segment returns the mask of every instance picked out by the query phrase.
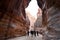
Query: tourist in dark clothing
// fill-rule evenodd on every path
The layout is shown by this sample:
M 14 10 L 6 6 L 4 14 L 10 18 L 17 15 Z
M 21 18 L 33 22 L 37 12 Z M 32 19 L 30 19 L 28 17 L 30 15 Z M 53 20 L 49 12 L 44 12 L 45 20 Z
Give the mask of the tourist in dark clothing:
M 27 33 L 28 37 L 29 35 L 29 30 Z
M 35 37 L 36 35 L 36 31 L 33 31 L 34 35 Z
M 33 31 L 30 31 L 30 32 L 33 37 L 34 32 L 33 34 Z
M 37 37 L 38 35 L 38 31 L 36 31 Z

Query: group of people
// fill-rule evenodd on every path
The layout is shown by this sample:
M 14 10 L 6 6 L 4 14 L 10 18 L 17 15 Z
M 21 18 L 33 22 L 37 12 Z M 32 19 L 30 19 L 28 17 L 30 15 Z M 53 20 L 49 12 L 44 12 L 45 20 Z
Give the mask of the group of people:
M 30 33 L 32 36 L 38 36 L 39 32 L 38 34 L 38 31 L 28 31 L 27 33 L 28 37 Z

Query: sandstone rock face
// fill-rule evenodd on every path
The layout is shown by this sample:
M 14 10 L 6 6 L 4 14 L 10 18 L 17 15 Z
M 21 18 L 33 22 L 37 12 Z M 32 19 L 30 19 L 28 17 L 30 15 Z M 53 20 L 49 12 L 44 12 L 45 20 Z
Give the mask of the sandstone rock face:
M 36 27 L 41 27 L 42 25 L 42 16 L 39 16 L 36 21 L 35 24 Z
M 46 38 L 45 40 L 60 40 L 60 10 L 58 8 L 52 7 L 48 10 L 48 23 L 47 27 L 48 25 L 47 30 L 48 32 L 45 34 Z
M 47 30 L 45 31 L 43 38 L 45 38 L 43 40 L 60 40 L 60 4 L 59 3 L 60 3 L 60 0 L 45 0 L 46 3 L 47 3 L 46 5 L 44 11 L 46 11 L 46 9 L 48 9 L 47 12 L 42 13 L 42 21 L 43 21 L 43 23 L 42 26 L 46 27 Z M 39 5 L 39 7 L 42 7 L 40 6 L 40 2 L 41 0 L 38 0 L 39 2 L 38 2 L 39 4 L 38 5 Z M 43 2 L 44 0 L 42 0 Z M 48 18 L 46 18 L 48 16 Z M 46 21 L 45 19 L 47 19 Z M 48 12 L 48 14 L 47 13 Z M 49 22 L 47 23 L 47 22 Z M 42 4 L 43 4 L 43 3 Z M 47 14 L 47 15 L 46 14 Z M 43 20 L 44 19 L 44 20 Z M 46 23 L 46 24 L 45 23 Z M 45 24 L 45 25 L 44 24 Z
M 26 35 L 26 30 L 27 32 L 29 28 L 29 24 L 28 26 L 27 21 L 25 15 L 26 15 L 25 12 L 25 8 L 24 10 L 25 6 L 24 4 L 23 6 L 23 0 L 12 0 L 8 1 L 10 0 L 5 0 L 5 3 L 4 0 L 1 0 L 0 3 L 1 1 L 0 10 L 0 15 L 1 13 L 0 18 L 0 40 L 5 40 L 5 38 L 13 38 L 14 37 Z M 27 0 L 25 0 L 25 1 L 26 1 Z M 27 4 L 26 3 L 26 5 L 27 5 Z M 4 6 L 4 7 L 3 8 L 3 6 Z
M 1 38 L 3 36 L 4 38 L 4 36 L 8 37 L 12 37 L 25 35 L 27 30 L 28 30 L 28 25 L 27 25 L 25 20 L 22 19 L 22 17 L 19 17 L 15 16 L 17 17 L 13 16 L 12 18 L 9 17 L 11 16 L 5 15 L 4 16 L 1 20 L 0 23 L 0 32 Z M 10 22 L 9 24 L 9 18 L 10 20 L 11 18 Z
M 48 7 L 47 13 L 48 11 L 48 17 L 47 21 L 48 21 L 47 27 L 47 31 L 46 31 L 44 36 L 44 40 L 60 40 L 60 4 L 59 3 L 60 1 L 56 0 L 51 0 L 53 1 L 49 0 L 47 0 L 47 6 L 48 4 L 47 8 Z M 51 4 L 50 2 L 51 1 Z M 50 3 L 50 4 L 49 5 L 49 3 Z
M 40 7 L 38 10 L 37 17 L 37 19 L 35 23 L 35 27 L 41 27 L 42 25 L 42 11 Z

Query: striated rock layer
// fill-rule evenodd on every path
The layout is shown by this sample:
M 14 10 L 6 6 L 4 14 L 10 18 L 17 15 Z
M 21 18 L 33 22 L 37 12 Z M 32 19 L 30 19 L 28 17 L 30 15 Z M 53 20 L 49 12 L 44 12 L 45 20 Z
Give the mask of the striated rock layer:
M 26 19 L 25 8 L 28 4 L 26 4 L 30 1 L 24 0 L 0 0 L 0 5 L 1 3 L 0 8 L 0 40 L 5 40 L 6 38 L 10 38 L 20 36 L 26 35 L 26 31 L 30 28 L 27 26 L 29 26 Z

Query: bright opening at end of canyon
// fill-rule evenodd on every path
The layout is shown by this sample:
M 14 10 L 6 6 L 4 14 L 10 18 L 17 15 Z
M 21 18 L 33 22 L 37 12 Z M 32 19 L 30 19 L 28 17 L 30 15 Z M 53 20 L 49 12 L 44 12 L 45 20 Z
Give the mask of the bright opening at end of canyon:
M 29 30 L 32 31 L 30 30 L 34 30 L 34 24 L 37 19 L 37 17 L 40 11 L 41 12 L 41 10 L 38 5 L 37 2 L 37 0 L 31 0 L 28 6 L 25 10 L 26 12 L 26 16 L 28 16 L 30 22 L 30 26 Z M 39 14 L 41 15 L 43 14 Z

